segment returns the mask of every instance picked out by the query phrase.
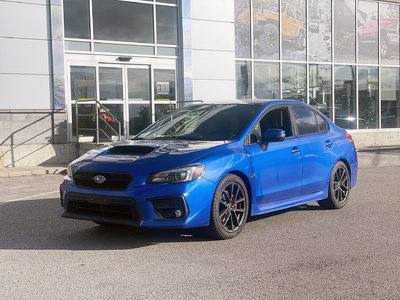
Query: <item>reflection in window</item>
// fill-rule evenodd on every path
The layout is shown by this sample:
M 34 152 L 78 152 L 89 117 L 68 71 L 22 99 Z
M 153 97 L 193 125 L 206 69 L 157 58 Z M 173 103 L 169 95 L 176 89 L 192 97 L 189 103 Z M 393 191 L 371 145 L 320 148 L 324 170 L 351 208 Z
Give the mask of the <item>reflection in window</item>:
M 379 127 L 379 115 L 378 100 L 379 102 L 378 93 L 378 67 L 358 67 L 358 90 L 359 112 L 359 129 L 374 129 Z
M 314 61 L 321 61 L 326 62 L 331 61 L 331 42 L 332 38 L 331 27 L 331 0 L 309 0 L 308 3 L 309 13 L 308 20 L 309 56 L 309 60 Z
M 177 8 L 175 7 L 161 6 L 157 6 L 156 12 L 157 14 L 157 42 L 161 44 L 168 44 L 177 45 Z
M 71 66 L 71 100 L 94 100 L 96 97 L 96 67 L 87 67 Z
M 150 106 L 149 104 L 145 105 L 137 104 L 130 104 L 129 107 L 129 135 L 133 135 L 137 134 L 149 125 L 151 124 L 150 119 Z
M 171 112 L 176 108 L 175 105 L 176 104 L 156 104 L 155 107 L 155 119 L 156 121 L 161 118 L 167 114 Z
M 282 93 L 283 99 L 290 99 L 305 102 L 306 98 L 306 64 L 296 64 L 284 63 L 282 66 Z
M 88 0 L 67 0 L 63 2 L 64 18 L 64 33 L 65 37 L 70 38 L 77 38 L 90 39 L 89 11 L 89 5 Z
M 359 1 L 358 9 L 358 38 L 359 36 L 358 44 L 358 59 L 359 63 L 378 63 L 378 3 L 369 2 L 363 1 Z
M 356 129 L 356 113 L 355 90 L 355 66 L 335 66 L 335 78 L 335 124 L 345 129 Z
M 319 126 L 317 122 L 315 114 L 310 110 L 304 107 L 297 106 L 293 106 L 292 108 L 295 116 L 295 121 L 298 129 L 298 133 L 299 135 L 303 135 L 314 134 L 319 133 Z
M 150 100 L 150 69 L 143 69 L 129 68 L 127 72 L 128 74 L 128 100 Z
M 306 29 L 305 8 L 306 4 L 305 0 L 286 0 L 285 9 L 282 9 L 281 19 L 282 25 L 282 42 L 283 58 L 289 60 L 306 60 Z
M 381 3 L 380 8 L 380 49 L 381 63 L 386 64 L 391 64 L 398 65 L 399 63 L 399 5 L 387 4 Z
M 400 99 L 399 68 L 381 68 L 381 122 L 382 128 L 400 128 Z
M 250 0 L 235 0 L 235 54 L 237 58 L 250 58 Z
M 309 104 L 320 111 L 322 113 L 329 118 L 332 119 L 332 91 L 331 84 L 332 86 L 331 71 L 331 65 L 325 65 L 309 64 Z
M 103 120 L 99 120 L 99 124 L 100 132 L 100 141 L 109 141 L 111 137 L 111 139 L 116 140 L 119 134 L 119 126 L 118 122 L 122 123 L 121 124 L 121 134 L 124 135 L 124 130 L 123 123 L 124 125 L 123 108 L 123 104 L 105 104 L 104 106 L 107 110 L 100 108 L 99 110 L 99 114 Z
M 261 59 L 279 59 L 279 7 L 278 0 L 253 0 L 253 36 L 254 58 Z
M 154 99 L 157 101 L 173 101 L 176 99 L 175 96 L 175 71 L 173 70 L 156 70 L 158 69 L 154 70 Z
M 355 0 L 334 0 L 334 44 L 335 50 L 334 50 L 336 62 L 342 62 L 355 63 L 355 26 L 356 28 L 355 19 Z
M 122 68 L 99 68 L 99 84 L 100 100 L 122 100 Z
M 86 104 L 80 103 L 78 104 L 72 104 L 72 132 L 75 137 L 76 135 L 76 109 L 78 109 L 78 116 L 79 114 L 78 124 L 79 130 L 78 135 L 91 136 L 95 139 L 96 133 L 95 128 L 96 130 L 96 118 L 89 115 L 94 115 L 96 112 L 96 104 Z
M 106 40 L 132 42 L 150 43 L 154 43 L 153 22 L 153 6 L 154 5 L 122 1 L 110 0 L 93 0 L 93 16 L 94 38 L 100 40 Z
M 256 99 L 280 99 L 279 80 L 279 63 L 255 62 L 254 65 L 254 94 Z
M 248 61 L 236 61 L 236 98 L 239 99 L 251 99 L 252 97 L 252 80 L 251 63 Z

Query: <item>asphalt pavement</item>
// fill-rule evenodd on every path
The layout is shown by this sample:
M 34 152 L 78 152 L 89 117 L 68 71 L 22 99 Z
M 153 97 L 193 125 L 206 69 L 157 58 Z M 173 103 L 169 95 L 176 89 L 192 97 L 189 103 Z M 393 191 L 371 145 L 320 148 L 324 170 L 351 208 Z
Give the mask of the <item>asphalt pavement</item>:
M 340 210 L 323 210 L 315 203 L 251 219 L 240 236 L 232 240 L 222 241 L 211 240 L 200 231 L 152 230 L 116 226 L 106 228 L 87 221 L 64 219 L 58 216 L 59 203 L 58 186 L 62 179 L 62 175 L 47 175 L 10 178 L 0 178 L 0 299 L 282 299 L 400 299 L 400 167 L 359 168 L 359 179 L 347 206 Z

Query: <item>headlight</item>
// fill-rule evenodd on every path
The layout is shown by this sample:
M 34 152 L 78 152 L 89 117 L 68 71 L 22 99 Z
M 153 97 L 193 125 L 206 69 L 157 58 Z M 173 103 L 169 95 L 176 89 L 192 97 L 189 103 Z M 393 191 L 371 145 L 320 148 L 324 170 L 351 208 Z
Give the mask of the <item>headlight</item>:
M 67 170 L 67 174 L 71 179 L 73 175 L 76 171 L 78 171 L 80 164 L 81 163 L 77 163 L 73 164 L 72 163 L 68 165 Z
M 201 164 L 197 164 L 174 169 L 172 169 L 155 173 L 148 178 L 147 183 L 178 183 L 189 182 L 194 180 L 201 176 L 205 168 L 205 166 Z

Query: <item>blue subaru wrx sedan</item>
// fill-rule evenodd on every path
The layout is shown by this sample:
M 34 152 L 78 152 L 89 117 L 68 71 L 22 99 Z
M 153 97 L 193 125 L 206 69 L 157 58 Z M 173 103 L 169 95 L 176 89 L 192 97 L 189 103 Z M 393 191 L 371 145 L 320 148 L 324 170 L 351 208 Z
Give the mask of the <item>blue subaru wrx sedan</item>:
M 207 227 L 212 236 L 221 239 L 233 238 L 241 232 L 249 215 L 258 215 L 316 201 L 324 208 L 343 208 L 348 201 L 351 188 L 355 185 L 357 177 L 357 155 L 352 137 L 310 106 L 296 101 L 270 101 L 262 103 L 236 104 L 195 105 L 174 111 L 148 127 L 131 140 L 110 145 L 90 151 L 70 164 L 68 168 L 68 173 L 60 187 L 61 201 L 60 213 L 62 217 L 95 221 L 98 225 L 114 223 L 146 227 L 177 228 Z

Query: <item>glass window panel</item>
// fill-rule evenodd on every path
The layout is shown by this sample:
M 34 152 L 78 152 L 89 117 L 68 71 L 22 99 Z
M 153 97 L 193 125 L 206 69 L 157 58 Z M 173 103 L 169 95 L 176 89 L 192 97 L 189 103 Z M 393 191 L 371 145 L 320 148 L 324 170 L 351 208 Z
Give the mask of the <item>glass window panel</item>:
M 248 61 L 236 61 L 236 95 L 237 99 L 251 99 L 252 97 L 252 80 L 251 63 Z
M 306 98 L 306 83 L 307 79 L 306 76 L 306 64 L 298 64 L 284 63 L 282 66 L 282 93 L 283 99 L 290 99 L 305 102 Z
M 70 38 L 79 38 L 90 39 L 89 10 L 89 4 L 88 0 L 65 0 L 63 4 L 64 16 L 64 33 L 65 37 Z
M 250 35 L 250 0 L 235 0 L 235 54 L 237 58 L 250 58 L 250 40 L 251 42 Z
M 355 30 L 356 26 L 355 21 L 355 0 L 334 0 L 334 32 L 335 62 L 346 62 L 350 63 L 355 62 Z
M 175 71 L 173 70 L 154 70 L 154 99 L 157 101 L 174 101 L 176 100 L 175 89 Z
M 94 52 L 109 52 L 114 53 L 129 54 L 133 54 L 154 55 L 154 47 L 149 46 L 127 45 L 114 44 L 98 43 L 94 43 Z
M 291 60 L 306 60 L 306 20 L 305 16 L 306 14 L 305 10 L 306 2 L 305 0 L 287 0 L 286 3 L 285 8 L 282 8 L 281 20 L 282 24 L 282 54 L 284 59 Z
M 163 47 L 157 47 L 157 53 L 158 55 L 169 56 L 178 56 L 178 50 L 177 48 Z
M 71 66 L 71 100 L 94 100 L 96 97 L 96 67 Z
M 156 10 L 157 16 L 157 42 L 161 44 L 168 44 L 177 45 L 177 7 L 161 6 L 157 6 Z
M 129 107 L 129 134 L 131 135 L 135 135 L 137 134 L 149 125 L 151 124 L 150 111 L 150 105 L 148 104 L 130 104 Z
M 358 38 L 359 36 L 358 44 L 358 59 L 359 63 L 378 63 L 378 3 L 367 2 L 365 1 L 359 1 L 358 10 Z
M 150 100 L 150 69 L 139 69 L 129 68 L 127 72 L 128 74 L 128 100 Z
M 165 3 L 176 4 L 176 0 L 155 0 L 158 2 Z M 152 0 L 148 0 L 146 1 L 150 1 Z
M 378 67 L 358 67 L 358 90 L 359 112 L 359 129 L 374 129 L 379 127 L 379 109 L 378 105 L 379 101 L 378 94 Z
M 100 100 L 122 100 L 122 68 L 99 68 L 99 84 Z
M 90 42 L 85 42 L 69 41 L 65 41 L 65 50 L 68 51 L 89 51 L 91 50 L 91 46 Z
M 381 122 L 382 128 L 400 128 L 400 103 L 399 70 L 398 68 L 381 68 Z
M 309 0 L 308 2 L 309 12 L 308 20 L 309 56 L 309 60 L 314 61 L 322 61 L 326 62 L 331 61 L 331 47 L 332 43 L 331 20 L 331 0 Z
M 150 43 L 154 43 L 153 16 L 153 5 L 123 1 L 109 0 L 93 0 L 93 16 L 94 38 L 100 40 L 106 40 L 132 42 Z
M 399 5 L 381 3 L 380 8 L 380 49 L 381 63 L 386 64 L 391 64 L 398 65 L 399 63 Z
M 328 126 L 328 122 L 322 117 L 318 114 L 315 114 L 319 128 L 320 132 L 325 132 L 329 129 Z
M 332 109 L 332 88 L 331 69 L 331 65 L 327 65 L 309 64 L 309 104 L 320 111 L 322 113 L 329 118 L 332 119 L 333 110 Z
M 335 66 L 334 73 L 335 71 L 335 124 L 345 129 L 356 129 L 356 113 L 355 90 L 355 66 Z
M 293 106 L 292 108 L 294 113 L 296 125 L 297 125 L 298 133 L 299 135 L 303 135 L 314 134 L 319 133 L 319 126 L 316 119 L 314 112 L 306 108 L 298 106 Z
M 99 110 L 99 129 L 101 129 L 99 134 L 100 138 L 100 141 L 109 141 L 109 137 L 116 141 L 119 133 L 119 121 L 121 125 L 121 134 L 124 135 L 124 129 L 123 104 L 104 104 L 104 106 L 107 110 L 100 108 Z M 101 116 L 102 120 L 100 120 Z
M 96 118 L 94 117 L 96 113 L 96 108 L 95 104 L 86 104 L 78 103 L 80 104 L 72 104 L 72 134 L 76 137 L 76 106 L 78 105 L 78 115 L 94 115 L 92 116 L 79 116 L 78 122 L 79 130 L 78 135 L 90 136 L 93 137 L 93 142 L 96 135 Z
M 279 63 L 254 62 L 254 93 L 256 99 L 280 99 L 280 93 L 279 84 L 280 86 L 279 77 Z
M 253 0 L 253 32 L 254 58 L 261 59 L 279 59 L 279 5 L 278 0 Z
M 176 108 L 175 104 L 156 104 L 155 107 L 155 119 L 156 121 L 172 111 Z

